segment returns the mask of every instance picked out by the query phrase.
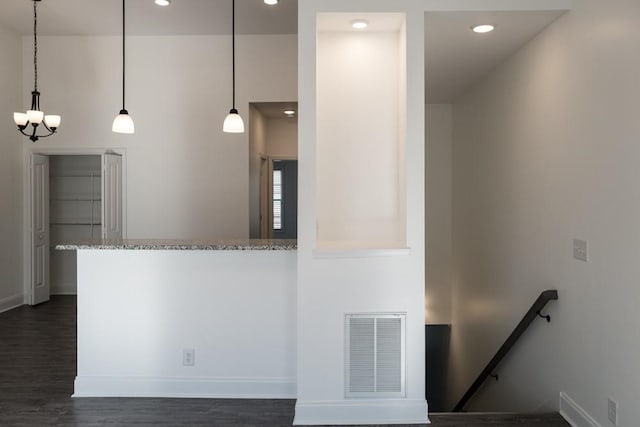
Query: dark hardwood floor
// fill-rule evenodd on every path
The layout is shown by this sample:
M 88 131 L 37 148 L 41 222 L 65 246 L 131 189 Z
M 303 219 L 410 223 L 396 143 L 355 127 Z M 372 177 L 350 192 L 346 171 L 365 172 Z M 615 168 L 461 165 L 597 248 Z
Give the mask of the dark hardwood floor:
M 295 400 L 178 399 L 116 398 L 71 398 L 76 368 L 76 298 L 67 296 L 52 297 L 51 302 L 34 307 L 25 306 L 0 314 L 0 426 L 136 426 L 140 425 L 183 426 L 290 426 L 293 418 Z M 567 427 L 567 423 L 557 414 L 527 415 L 435 414 L 430 417 L 434 427 L 475 427 L 498 426 L 537 427 Z

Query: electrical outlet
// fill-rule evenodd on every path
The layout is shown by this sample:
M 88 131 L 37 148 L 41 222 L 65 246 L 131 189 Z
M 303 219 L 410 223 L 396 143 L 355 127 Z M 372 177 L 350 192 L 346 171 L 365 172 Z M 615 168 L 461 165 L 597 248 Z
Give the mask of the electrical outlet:
M 573 242 L 573 257 L 578 260 L 588 262 L 588 243 L 586 240 L 574 239 Z
M 195 350 L 193 349 L 183 349 L 183 366 L 194 366 L 195 364 Z
M 611 423 L 616 426 L 618 425 L 618 403 L 614 400 L 612 398 L 608 398 L 608 418 Z

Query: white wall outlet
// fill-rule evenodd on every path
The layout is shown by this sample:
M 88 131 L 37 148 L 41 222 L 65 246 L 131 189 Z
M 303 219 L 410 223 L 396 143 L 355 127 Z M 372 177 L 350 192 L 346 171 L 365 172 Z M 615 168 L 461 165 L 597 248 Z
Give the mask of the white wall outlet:
M 612 398 L 608 398 L 608 418 L 611 423 L 616 426 L 618 425 L 618 403 L 614 400 Z
M 195 364 L 195 350 L 193 349 L 183 349 L 183 366 L 194 366 Z
M 577 260 L 588 262 L 588 242 L 585 240 L 573 239 L 573 257 Z

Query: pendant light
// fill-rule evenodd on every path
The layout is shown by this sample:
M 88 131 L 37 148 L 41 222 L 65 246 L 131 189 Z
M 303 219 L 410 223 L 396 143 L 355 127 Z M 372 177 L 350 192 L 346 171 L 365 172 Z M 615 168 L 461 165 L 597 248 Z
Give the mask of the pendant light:
M 223 131 L 227 133 L 244 133 L 244 123 L 235 106 L 235 0 L 232 0 L 232 82 L 233 88 L 232 86 L 233 99 L 232 108 L 226 117 L 223 124 Z
M 131 117 L 125 107 L 125 34 L 125 0 L 122 0 L 122 108 L 113 122 L 112 129 L 113 132 L 118 133 L 133 134 L 135 130 L 134 123 Z
M 31 108 L 26 113 L 14 112 L 14 121 L 17 126 L 19 131 L 24 135 L 29 137 L 32 142 L 37 142 L 39 138 L 48 137 L 55 133 L 61 122 L 61 117 L 58 115 L 46 115 L 40 109 L 40 93 L 38 90 L 37 45 L 37 3 L 41 0 L 33 0 L 34 32 L 34 89 L 32 92 L 32 97 Z M 37 135 L 38 128 L 41 123 L 48 133 Z M 24 132 L 31 123 L 32 130 L 30 133 Z

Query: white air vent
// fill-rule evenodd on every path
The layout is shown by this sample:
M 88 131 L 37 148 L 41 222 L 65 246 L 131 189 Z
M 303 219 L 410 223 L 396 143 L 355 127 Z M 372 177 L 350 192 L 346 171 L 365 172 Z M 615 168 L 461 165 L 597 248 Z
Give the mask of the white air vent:
M 346 333 L 346 397 L 389 397 L 396 398 L 405 396 L 405 314 L 347 314 L 345 323 Z

